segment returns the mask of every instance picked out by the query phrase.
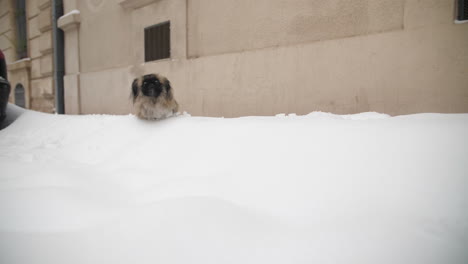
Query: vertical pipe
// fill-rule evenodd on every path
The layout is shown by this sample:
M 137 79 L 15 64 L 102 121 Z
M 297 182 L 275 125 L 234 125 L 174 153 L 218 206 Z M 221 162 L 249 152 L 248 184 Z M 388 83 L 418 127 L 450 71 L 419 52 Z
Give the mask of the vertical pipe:
M 64 109 L 64 40 L 63 31 L 57 27 L 57 21 L 63 14 L 63 0 L 52 0 L 52 7 L 53 47 L 54 72 L 53 77 L 54 77 L 55 95 L 55 100 L 56 112 L 59 114 L 64 114 L 65 110 Z

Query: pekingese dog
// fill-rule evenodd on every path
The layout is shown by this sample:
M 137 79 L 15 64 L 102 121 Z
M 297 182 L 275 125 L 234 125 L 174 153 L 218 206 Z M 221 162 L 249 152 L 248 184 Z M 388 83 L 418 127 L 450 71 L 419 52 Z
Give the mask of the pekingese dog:
M 132 95 L 137 117 L 142 119 L 153 120 L 161 119 L 169 117 L 178 112 L 178 104 L 174 98 L 173 90 L 168 79 L 160 75 L 156 74 L 147 74 L 134 80 L 132 84 Z

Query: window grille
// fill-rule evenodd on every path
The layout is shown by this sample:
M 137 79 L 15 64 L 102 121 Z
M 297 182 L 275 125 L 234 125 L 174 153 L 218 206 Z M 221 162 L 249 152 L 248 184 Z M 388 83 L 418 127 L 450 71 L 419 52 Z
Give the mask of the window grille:
M 468 21 L 468 0 L 458 0 L 457 11 L 457 20 L 460 21 Z
M 155 25 L 145 28 L 144 33 L 145 55 L 145 62 L 163 59 L 170 58 L 170 22 L 168 21 L 163 23 Z

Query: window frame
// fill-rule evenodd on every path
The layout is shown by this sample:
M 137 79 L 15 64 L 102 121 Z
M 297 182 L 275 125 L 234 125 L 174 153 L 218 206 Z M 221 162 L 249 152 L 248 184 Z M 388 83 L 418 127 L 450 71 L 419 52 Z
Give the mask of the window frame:
M 147 62 L 157 61 L 171 58 L 171 25 L 170 20 L 159 23 L 144 28 L 144 61 Z
M 455 17 L 455 23 L 457 24 L 468 23 L 468 12 L 466 11 L 468 8 L 468 0 L 456 0 Z M 465 14 L 464 11 L 466 12 Z

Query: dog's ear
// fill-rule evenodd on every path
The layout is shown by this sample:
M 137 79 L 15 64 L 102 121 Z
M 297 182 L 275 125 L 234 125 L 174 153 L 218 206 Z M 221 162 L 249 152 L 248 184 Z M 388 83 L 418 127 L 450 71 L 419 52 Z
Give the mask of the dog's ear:
M 169 80 L 166 79 L 164 82 L 164 84 L 166 92 L 166 98 L 167 100 L 171 100 L 173 98 L 173 94 L 171 85 Z
M 169 80 L 166 79 L 164 82 L 164 86 L 166 87 L 166 91 L 169 92 L 172 88 Z
M 138 78 L 136 78 L 132 83 L 132 93 L 133 101 L 135 101 L 138 95 Z

